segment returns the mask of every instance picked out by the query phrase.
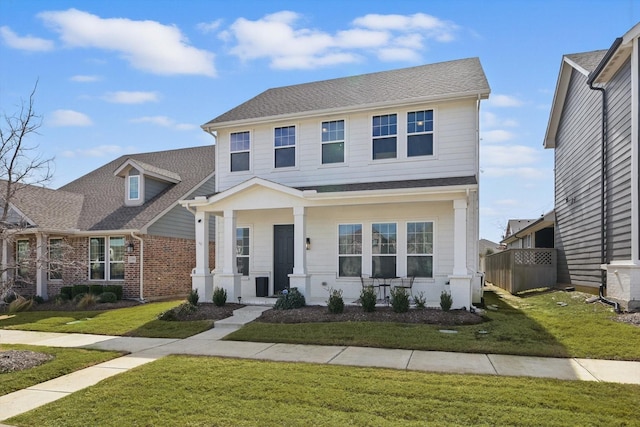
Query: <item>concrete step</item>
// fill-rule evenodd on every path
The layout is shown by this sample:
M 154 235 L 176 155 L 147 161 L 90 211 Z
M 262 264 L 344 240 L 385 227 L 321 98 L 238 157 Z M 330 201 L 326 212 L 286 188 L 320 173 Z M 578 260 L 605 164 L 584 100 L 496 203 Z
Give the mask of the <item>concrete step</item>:
M 245 306 L 245 307 L 235 310 L 231 317 L 214 322 L 214 328 L 238 328 L 254 320 L 260 316 L 262 312 L 270 309 L 270 306 Z

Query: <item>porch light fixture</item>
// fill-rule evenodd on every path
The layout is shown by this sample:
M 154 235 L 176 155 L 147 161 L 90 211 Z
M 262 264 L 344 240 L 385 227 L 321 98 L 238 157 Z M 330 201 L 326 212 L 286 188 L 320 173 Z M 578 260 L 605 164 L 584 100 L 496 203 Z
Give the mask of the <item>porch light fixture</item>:
M 309 237 L 307 237 L 306 240 L 306 250 L 310 250 L 311 246 L 311 241 Z
M 129 241 L 126 249 L 127 253 L 129 253 L 133 252 L 134 248 L 134 243 L 131 241 Z

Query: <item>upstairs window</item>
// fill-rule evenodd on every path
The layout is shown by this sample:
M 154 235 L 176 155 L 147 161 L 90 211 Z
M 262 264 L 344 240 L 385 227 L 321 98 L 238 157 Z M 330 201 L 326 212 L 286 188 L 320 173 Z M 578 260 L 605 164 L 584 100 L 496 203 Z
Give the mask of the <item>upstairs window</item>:
M 245 132 L 231 133 L 230 138 L 231 172 L 242 171 L 246 171 L 250 169 L 250 133 L 246 130 Z
M 407 157 L 433 155 L 433 110 L 424 110 L 422 111 L 409 112 L 407 115 Z
M 397 114 L 390 114 L 385 115 L 373 116 L 372 125 L 373 147 L 373 159 L 375 160 L 382 159 L 397 158 Z
M 249 276 L 249 261 L 250 249 L 249 242 L 249 227 L 244 227 L 242 228 L 236 228 L 236 256 L 237 272 L 244 276 Z
M 295 126 L 290 126 L 284 127 L 275 128 L 274 135 L 275 161 L 275 168 L 291 167 L 295 166 L 295 142 L 296 137 L 295 132 Z
M 397 224 L 393 223 L 374 223 L 372 226 L 372 275 L 375 277 L 386 277 L 384 278 L 396 277 Z
M 340 163 L 344 163 L 344 120 L 339 120 L 337 121 L 332 121 L 322 122 L 322 164 Z
M 140 177 L 137 175 L 133 175 L 128 177 L 129 184 L 128 193 L 128 199 L 131 200 L 138 200 L 140 197 Z

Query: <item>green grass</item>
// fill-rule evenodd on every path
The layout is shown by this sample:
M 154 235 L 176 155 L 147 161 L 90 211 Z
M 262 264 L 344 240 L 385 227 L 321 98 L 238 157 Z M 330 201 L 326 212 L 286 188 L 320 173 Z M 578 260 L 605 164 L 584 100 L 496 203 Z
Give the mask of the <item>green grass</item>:
M 54 359 L 36 367 L 20 371 L 5 373 L 0 374 L 0 396 L 38 384 L 45 381 L 121 356 L 123 353 L 109 351 L 105 351 L 81 349 L 59 348 L 21 345 L 3 345 L 0 345 L 0 351 L 13 350 L 28 350 L 54 355 Z
M 253 322 L 224 338 L 230 340 L 331 345 L 348 345 L 406 349 L 488 353 L 557 357 L 574 357 L 628 360 L 640 360 L 640 348 L 637 344 L 640 331 L 638 327 L 613 321 L 615 315 L 611 307 L 601 304 L 585 304 L 586 293 L 551 292 L 531 293 L 523 298 L 500 293 L 485 292 L 486 305 L 498 305 L 498 311 L 486 310 L 486 320 L 483 324 L 448 327 L 444 328 L 456 330 L 458 334 L 444 334 L 438 331 L 444 327 L 432 325 L 372 322 L 337 322 L 294 324 L 276 324 Z M 568 306 L 559 306 L 558 302 L 565 302 Z
M 78 333 L 159 338 L 185 338 L 210 329 L 214 322 L 210 320 L 175 322 L 161 321 L 156 318 L 158 314 L 178 305 L 184 301 L 170 301 L 145 304 L 132 307 L 103 311 L 31 311 L 17 313 L 15 317 L 0 321 L 0 328 L 50 332 Z
M 182 356 L 169 356 L 112 378 L 50 404 L 5 421 L 15 426 L 132 426 L 136 425 L 175 426 L 413 426 L 437 425 L 602 426 L 638 425 L 637 413 L 630 409 L 640 407 L 640 386 L 606 383 L 489 376 L 438 374 L 381 369 Z

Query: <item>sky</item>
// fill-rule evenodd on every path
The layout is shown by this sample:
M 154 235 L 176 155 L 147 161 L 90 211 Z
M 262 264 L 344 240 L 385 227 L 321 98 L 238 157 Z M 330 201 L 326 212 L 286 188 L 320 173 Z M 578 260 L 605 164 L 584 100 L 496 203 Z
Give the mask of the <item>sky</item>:
M 606 49 L 640 20 L 640 0 L 523 1 L 387 0 L 228 1 L 206 0 L 112 0 L 74 1 L 0 0 L 0 114 L 14 115 L 36 86 L 35 110 L 42 118 L 42 127 L 27 141 L 42 158 L 54 158 L 55 172 L 50 187 L 57 188 L 122 155 L 213 144 L 215 140 L 199 126 L 269 88 L 479 56 L 491 88 L 491 97 L 480 106 L 480 237 L 500 242 L 509 219 L 533 219 L 553 209 L 553 152 L 542 147 L 561 61 L 564 54 Z

